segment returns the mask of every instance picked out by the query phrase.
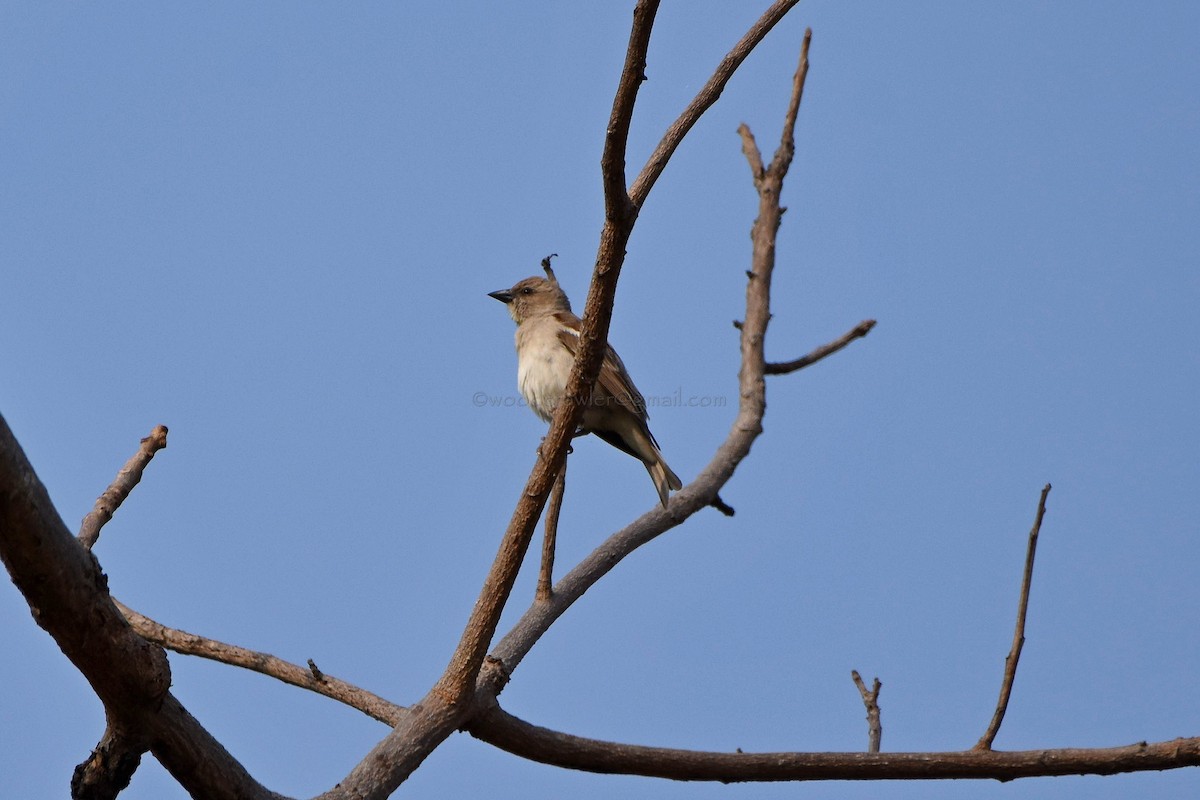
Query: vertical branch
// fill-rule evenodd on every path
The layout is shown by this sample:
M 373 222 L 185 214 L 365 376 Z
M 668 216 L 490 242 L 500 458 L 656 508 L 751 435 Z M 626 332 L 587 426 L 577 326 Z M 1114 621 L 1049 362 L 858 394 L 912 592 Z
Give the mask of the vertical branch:
M 557 477 L 545 514 L 545 523 L 541 565 L 535 599 L 540 602 L 548 601 L 552 595 L 553 568 L 555 555 L 557 527 L 563 500 L 567 466 L 565 461 Z
M 752 228 L 752 269 L 748 271 L 746 317 L 741 326 L 742 365 L 739 375 L 743 397 L 753 397 L 760 408 L 756 411 L 759 421 L 756 430 L 761 431 L 761 418 L 765 410 L 765 369 L 764 344 L 766 329 L 770 319 L 770 287 L 775 261 L 776 238 L 784 210 L 779 203 L 782 186 L 794 154 L 793 133 L 808 70 L 811 29 L 807 29 L 803 43 L 783 128 L 783 138 L 769 167 L 764 168 L 760 151 L 748 126 L 743 123 L 738 129 L 759 197 L 759 212 Z
M 1011 649 L 1005 660 L 1005 668 L 998 703 L 987 729 L 973 750 L 990 750 L 1005 715 L 1024 641 L 1024 630 L 1029 599 L 1036 548 L 1041 525 L 1045 512 L 1046 500 L 1052 485 L 1046 484 L 1042 489 L 1034 523 L 1029 536 L 1017 618 Z
M 798 4 L 799 0 L 776 0 L 723 58 L 710 78 L 680 115 L 667 130 L 630 188 L 629 195 L 635 206 L 640 208 L 671 157 L 686 135 L 708 108 L 717 101 L 729 80 L 752 50 L 794 6 Z
M 857 670 L 852 670 L 851 676 L 860 693 L 867 712 L 868 732 L 868 752 L 877 754 L 880 750 L 882 732 L 880 708 L 878 704 L 878 698 L 881 688 L 881 683 L 878 678 L 874 678 L 872 689 L 868 690 L 863 680 Z
M 624 66 L 609 121 L 601 163 L 606 212 L 593 274 L 583 312 L 577 355 L 562 399 L 539 450 L 539 455 L 512 516 L 458 644 L 442 676 L 421 702 L 347 775 L 331 796 L 351 796 L 368 800 L 389 796 L 446 737 L 460 726 L 472 711 L 471 695 L 501 615 L 508 600 L 538 520 L 565 461 L 568 447 L 590 396 L 604 357 L 617 283 L 628 242 L 638 214 L 626 191 L 625 166 L 626 141 L 640 82 L 644 79 L 645 58 L 659 0 L 639 0 L 635 10 Z
M 601 160 L 606 222 L 623 221 L 636 214 L 636 206 L 626 189 L 626 156 L 629 130 L 632 118 L 632 112 L 641 83 L 645 81 L 646 56 L 653 25 L 660 0 L 639 0 L 634 10 L 634 20 L 624 65 L 609 120 Z
M 583 314 L 578 353 L 566 389 L 540 450 L 539 456 L 502 540 L 500 549 L 485 581 L 459 643 L 434 693 L 461 705 L 470 694 L 536 526 L 554 482 L 565 461 L 567 448 L 589 399 L 604 356 L 617 280 L 637 214 L 625 192 L 624 163 L 627 136 L 639 85 L 643 79 L 646 54 L 658 0 L 641 0 L 636 7 L 624 66 L 610 118 L 601 162 L 605 192 L 606 216 L 593 276 Z

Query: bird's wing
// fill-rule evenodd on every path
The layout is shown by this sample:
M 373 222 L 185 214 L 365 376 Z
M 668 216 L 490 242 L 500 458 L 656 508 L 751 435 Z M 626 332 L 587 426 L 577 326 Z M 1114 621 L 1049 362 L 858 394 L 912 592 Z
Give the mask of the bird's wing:
M 622 361 L 611 346 L 607 346 L 606 352 L 597 381 L 597 386 L 621 406 L 633 412 L 642 420 L 648 419 L 645 400 L 632 381 Z M 573 356 L 577 354 L 581 321 L 573 314 L 565 312 L 557 312 L 554 316 L 560 324 L 559 339 Z

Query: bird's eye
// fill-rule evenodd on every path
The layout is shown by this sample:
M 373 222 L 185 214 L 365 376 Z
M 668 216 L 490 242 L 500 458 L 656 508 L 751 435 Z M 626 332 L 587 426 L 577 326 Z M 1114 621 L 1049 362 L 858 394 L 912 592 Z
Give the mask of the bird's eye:
M 529 287 L 525 287 L 521 289 L 521 294 L 526 295 L 528 295 L 532 294 L 532 289 Z

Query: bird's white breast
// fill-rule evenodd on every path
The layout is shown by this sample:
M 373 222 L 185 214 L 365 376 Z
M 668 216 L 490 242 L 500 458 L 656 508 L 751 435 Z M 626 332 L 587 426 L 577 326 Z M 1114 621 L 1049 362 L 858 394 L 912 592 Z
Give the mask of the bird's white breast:
M 558 338 L 559 323 L 551 318 L 540 320 L 530 320 L 519 327 L 516 336 L 516 343 L 518 355 L 518 388 L 531 409 L 540 417 L 548 423 L 565 392 L 566 385 L 574 359 Z

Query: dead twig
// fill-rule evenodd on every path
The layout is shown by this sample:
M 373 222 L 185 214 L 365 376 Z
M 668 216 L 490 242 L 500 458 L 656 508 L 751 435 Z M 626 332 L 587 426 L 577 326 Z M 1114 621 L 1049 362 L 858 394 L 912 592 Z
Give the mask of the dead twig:
M 536 601 L 543 602 L 549 600 L 553 593 L 552 585 L 558 523 L 564 497 L 567 464 L 565 460 L 556 480 L 545 513 L 542 558 L 536 592 Z
M 876 320 L 864 320 L 837 340 L 832 341 L 817 348 L 807 354 L 789 362 L 768 362 L 764 364 L 764 373 L 768 375 L 775 375 L 788 374 L 809 366 L 841 350 L 855 340 L 866 336 L 876 324 Z
M 141 479 L 145 467 L 158 451 L 166 447 L 168 429 L 162 425 L 157 425 L 148 437 L 142 439 L 138 450 L 121 469 L 112 483 L 98 498 L 92 511 L 84 517 L 77 538 L 85 549 L 91 549 L 98 539 L 101 529 L 111 518 Z
M 1042 488 L 1034 523 L 1029 536 L 1016 624 L 1011 649 L 1005 660 L 1005 668 L 999 698 L 995 711 L 986 731 L 973 748 L 975 750 L 990 750 L 1005 715 L 1024 641 L 1024 631 L 1038 537 L 1045 512 L 1046 500 L 1052 486 L 1048 483 Z
M 322 672 L 310 658 L 306 667 L 291 663 L 270 654 L 251 650 L 166 626 L 139 613 L 113 598 L 113 603 L 136 633 L 144 639 L 181 654 L 197 656 L 233 666 L 238 666 L 317 693 L 338 701 L 390 726 L 394 726 L 407 713 L 407 709 L 384 699 L 368 691 Z
M 877 754 L 880 750 L 882 732 L 880 708 L 878 704 L 878 698 L 881 687 L 881 681 L 876 677 L 873 681 L 872 687 L 869 691 L 857 670 L 852 670 L 851 676 L 860 693 L 867 712 L 868 732 L 868 752 Z

